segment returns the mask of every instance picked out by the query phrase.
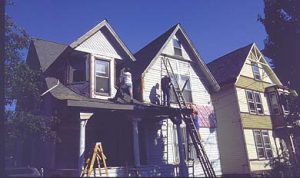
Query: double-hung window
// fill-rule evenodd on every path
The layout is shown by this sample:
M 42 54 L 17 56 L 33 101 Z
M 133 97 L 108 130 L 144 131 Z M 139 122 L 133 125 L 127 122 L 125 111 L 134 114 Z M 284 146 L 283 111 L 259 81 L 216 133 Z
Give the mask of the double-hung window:
M 180 41 L 176 39 L 173 39 L 174 53 L 174 54 L 178 56 L 182 56 L 182 47 L 181 49 L 182 46 Z
M 273 153 L 272 152 L 270 140 L 269 136 L 268 131 L 264 130 L 254 130 L 253 132 L 254 136 L 255 144 L 257 152 L 258 158 L 261 159 L 268 159 L 273 157 Z
M 262 102 L 260 95 L 260 93 L 247 90 L 246 92 L 247 100 L 249 108 L 249 112 L 251 113 L 260 114 L 264 114 Z
M 259 68 L 257 63 L 253 62 L 251 64 L 254 77 L 255 80 L 261 80 L 261 78 Z
M 96 84 L 95 85 L 95 89 L 96 93 L 98 93 L 102 95 L 110 95 L 110 62 L 105 60 L 97 59 L 95 61 L 95 80 Z

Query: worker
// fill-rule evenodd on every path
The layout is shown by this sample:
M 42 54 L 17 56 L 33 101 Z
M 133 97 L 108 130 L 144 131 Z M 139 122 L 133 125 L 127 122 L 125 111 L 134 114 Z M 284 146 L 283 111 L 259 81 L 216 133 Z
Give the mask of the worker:
M 161 87 L 163 94 L 163 104 L 164 106 L 168 105 L 166 106 L 170 107 L 170 90 L 171 84 L 172 86 L 171 80 L 169 76 L 164 76 L 161 80 Z
M 128 67 L 126 67 L 123 71 L 121 75 L 121 88 L 123 88 L 127 94 L 128 93 L 130 96 L 131 102 L 133 102 L 133 91 L 132 76 L 130 72 L 130 68 Z

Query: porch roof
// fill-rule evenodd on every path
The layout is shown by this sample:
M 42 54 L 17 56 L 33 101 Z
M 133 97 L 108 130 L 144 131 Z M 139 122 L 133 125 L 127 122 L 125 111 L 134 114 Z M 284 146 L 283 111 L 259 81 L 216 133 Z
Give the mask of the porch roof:
M 55 98 L 59 100 L 66 101 L 66 105 L 70 107 L 79 107 L 89 109 L 105 109 L 110 110 L 129 111 L 133 111 L 139 114 L 146 114 L 159 116 L 162 115 L 171 115 L 178 114 L 182 111 L 185 113 L 191 113 L 192 111 L 188 109 L 181 110 L 177 108 L 171 108 L 153 104 L 149 103 L 144 103 L 137 100 L 133 99 L 133 103 L 129 103 L 130 99 L 128 95 L 123 98 L 118 98 L 115 100 L 108 100 L 92 98 L 87 97 L 79 94 L 59 82 L 58 83 L 58 79 L 51 77 L 47 77 L 46 82 L 48 89 L 49 93 Z

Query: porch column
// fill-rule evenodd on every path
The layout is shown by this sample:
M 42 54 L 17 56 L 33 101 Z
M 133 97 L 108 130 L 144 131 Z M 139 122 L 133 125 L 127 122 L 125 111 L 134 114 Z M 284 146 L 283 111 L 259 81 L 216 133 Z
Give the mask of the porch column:
M 138 122 L 142 119 L 137 118 L 133 118 L 132 121 L 132 129 L 133 139 L 133 143 L 134 159 L 134 164 L 136 167 L 140 166 L 140 160 L 139 143 L 138 126 Z
M 86 113 L 80 112 L 80 132 L 79 149 L 79 153 L 78 166 L 79 174 L 81 174 L 81 172 L 84 168 L 84 162 L 85 164 L 84 159 L 85 143 L 85 129 L 88 119 L 94 114 L 92 113 Z
M 181 118 L 180 120 L 176 122 L 176 127 L 178 140 L 179 154 L 180 161 L 179 166 L 179 173 L 180 177 L 187 177 L 188 175 L 188 171 L 187 166 L 185 160 L 185 156 L 183 144 L 183 140 L 182 131 L 180 126 L 182 121 L 181 122 Z

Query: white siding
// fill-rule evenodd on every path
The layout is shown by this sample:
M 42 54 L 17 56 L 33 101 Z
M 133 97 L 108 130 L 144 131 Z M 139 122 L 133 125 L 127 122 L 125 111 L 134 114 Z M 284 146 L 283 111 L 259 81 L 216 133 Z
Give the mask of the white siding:
M 177 139 L 176 126 L 175 128 L 173 124 L 169 119 L 168 126 L 168 144 L 164 143 L 161 137 L 164 133 L 161 125 L 149 125 L 147 138 L 148 142 L 147 149 L 147 155 L 149 164 L 162 164 L 166 163 L 171 164 L 178 164 L 178 149 L 176 145 Z M 202 104 L 211 105 L 211 100 L 210 95 L 202 82 L 200 78 L 195 71 L 188 61 L 184 61 L 169 57 L 174 72 L 178 74 L 182 74 L 190 76 L 190 82 L 191 86 L 193 103 L 198 105 Z M 145 72 L 144 79 L 143 98 L 145 102 L 150 102 L 150 96 L 151 90 L 156 84 L 160 85 L 160 81 L 162 76 L 166 75 L 166 71 L 161 59 L 162 56 L 160 56 L 154 60 L 148 70 Z M 200 133 L 202 137 L 204 146 L 208 155 L 209 159 L 213 162 L 213 166 L 217 174 L 217 175 L 221 175 L 220 157 L 218 149 L 216 129 L 200 128 Z M 173 47 L 173 43 L 171 40 L 170 42 L 163 51 L 164 54 L 174 55 Z M 194 168 L 195 168 L 195 175 L 202 175 L 202 169 L 200 164 L 196 164 Z M 187 60 L 191 60 L 185 50 L 183 48 L 183 57 Z M 159 89 L 157 94 L 162 94 L 161 90 Z M 164 162 L 164 158 L 168 158 L 167 162 Z M 184 123 L 180 126 L 183 127 Z M 167 151 L 167 153 L 162 153 Z
M 255 143 L 253 132 L 253 130 L 251 129 L 244 129 L 245 142 L 246 144 L 247 149 L 248 157 L 250 160 L 253 159 L 258 159 Z
M 121 59 L 121 58 L 117 51 L 113 46 L 111 42 L 108 40 L 103 31 L 99 30 L 85 41 L 77 47 L 75 49 L 77 50 L 86 52 L 94 54 L 106 56 L 116 58 Z
M 165 47 L 162 51 L 162 53 L 173 56 L 174 54 L 174 50 L 173 43 L 172 39 L 177 39 L 177 40 L 179 39 L 175 36 L 174 36 Z M 187 60 L 191 60 L 188 54 L 185 49 L 185 46 L 182 45 L 182 57 Z M 180 39 L 179 40 L 180 42 Z
M 200 77 L 197 75 L 195 71 L 188 62 L 176 60 L 177 59 L 171 59 L 170 57 L 170 62 L 174 71 L 174 72 L 190 76 L 190 80 L 192 92 L 192 97 L 194 105 L 195 104 L 211 104 L 210 94 L 209 94 L 207 90 L 201 81 Z M 156 59 L 155 58 L 152 65 L 146 72 L 144 78 L 144 83 L 143 98 L 145 102 L 150 102 L 150 97 L 151 89 L 158 83 L 160 87 L 160 81 L 162 76 L 166 75 L 166 71 L 161 59 L 162 55 Z M 161 91 L 159 88 L 159 94 L 160 94 L 162 98 Z
M 245 89 L 242 89 L 237 87 L 236 89 L 237 93 L 238 101 L 240 109 L 240 112 L 249 112 L 248 104 L 247 101 Z
M 220 158 L 217 141 L 217 133 L 215 128 L 199 128 L 202 141 L 202 143 L 204 146 L 205 150 L 212 165 L 216 174 L 217 175 L 221 175 L 221 169 Z M 195 160 L 197 160 L 195 163 L 195 171 L 194 173 L 195 177 L 204 177 L 204 174 L 201 166 L 198 159 Z
M 260 94 L 262 101 L 264 112 L 265 115 L 270 115 L 269 105 L 268 102 L 268 98 L 267 97 L 268 95 L 264 93 L 260 93 Z

